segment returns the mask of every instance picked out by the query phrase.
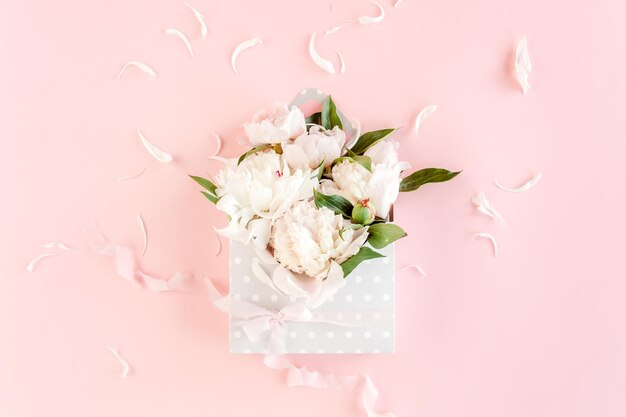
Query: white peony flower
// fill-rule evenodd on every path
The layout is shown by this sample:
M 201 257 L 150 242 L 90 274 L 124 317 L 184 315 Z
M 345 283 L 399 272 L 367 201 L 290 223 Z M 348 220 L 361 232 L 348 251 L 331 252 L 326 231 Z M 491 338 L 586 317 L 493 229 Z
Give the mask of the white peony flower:
M 397 142 L 385 141 L 380 141 L 365 152 L 364 156 L 369 156 L 372 161 L 372 171 L 370 172 L 356 162 L 343 161 L 332 168 L 332 181 L 325 181 L 322 185 L 322 191 L 326 194 L 336 194 L 344 197 L 354 204 L 363 199 L 369 199 L 376 211 L 376 215 L 382 218 L 386 218 L 391 207 L 398 197 L 401 179 L 400 173 L 411 166 L 407 162 L 398 162 Z
M 253 117 L 252 122 L 243 124 L 251 146 L 258 146 L 264 144 L 273 144 L 282 143 L 295 138 L 306 132 L 306 124 L 304 115 L 300 109 L 295 105 L 289 110 L 286 104 L 279 103 L 275 103 L 270 111 L 261 111 L 256 113 Z
M 322 279 L 326 278 L 333 262 L 340 263 L 358 252 L 359 248 L 363 245 L 367 237 L 367 228 L 358 229 L 344 228 L 351 223 L 327 208 L 317 208 L 313 201 L 302 201 L 297 203 L 282 216 L 275 221 L 271 229 L 270 245 L 275 259 L 283 266 L 293 272 L 306 275 L 315 279 Z
M 305 304 L 311 308 L 316 308 L 343 286 L 345 282 L 340 264 L 358 252 L 367 239 L 368 235 L 366 227 L 356 230 L 348 228 L 344 229 L 340 238 L 339 231 L 350 223 L 326 208 L 318 209 L 312 201 L 299 201 L 281 217 L 275 220 L 272 227 L 269 249 L 257 248 L 258 257 L 252 260 L 252 273 L 265 284 L 284 294 L 304 299 Z M 273 268 L 271 276 L 261 267 L 261 262 Z
M 272 151 L 265 151 L 256 153 L 247 157 L 238 166 L 234 161 L 215 177 L 217 188 L 216 192 L 219 199 L 215 207 L 229 215 L 230 219 L 229 226 L 218 231 L 228 238 L 246 243 L 252 240 L 260 247 L 265 247 L 269 240 L 270 222 L 285 213 L 296 201 L 312 198 L 313 189 L 317 184 L 317 178 L 308 168 L 292 170 L 282 156 Z
M 330 166 L 335 159 L 341 156 L 346 139 L 345 132 L 336 126 L 331 130 L 327 130 L 319 126 L 312 126 L 308 132 L 296 138 L 293 142 L 283 146 L 284 156 L 291 167 L 308 167 L 315 170 L 324 160 L 324 166 Z

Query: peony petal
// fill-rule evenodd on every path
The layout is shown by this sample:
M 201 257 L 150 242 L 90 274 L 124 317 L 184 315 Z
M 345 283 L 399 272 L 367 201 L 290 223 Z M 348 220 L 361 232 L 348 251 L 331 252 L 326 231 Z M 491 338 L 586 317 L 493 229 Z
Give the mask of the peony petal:
M 420 112 L 416 118 L 414 126 L 416 136 L 423 121 L 427 118 L 438 109 L 438 105 L 429 105 L 426 107 L 421 111 Z
M 185 0 L 183 3 L 193 12 L 194 16 L 200 25 L 201 33 L 202 38 L 206 38 L 208 30 L 207 31 L 207 26 L 203 15 L 196 9 L 188 3 Z
M 315 64 L 321 68 L 325 71 L 331 74 L 335 74 L 336 71 L 332 62 L 326 59 L 321 57 L 316 50 L 315 45 L 315 41 L 316 33 L 312 33 L 309 44 L 309 53 Z
M 518 187 L 512 188 L 507 187 L 503 186 L 496 181 L 495 180 L 495 185 L 501 189 L 501 190 L 513 193 L 519 193 L 524 192 L 528 190 L 538 183 L 543 174 L 539 173 L 523 184 Z
M 337 50 L 335 50 L 340 60 L 340 66 L 341 64 L 340 71 L 341 73 L 345 73 L 345 62 L 342 54 Z
M 528 80 L 532 67 L 530 58 L 527 47 L 527 37 L 523 36 L 518 43 L 516 50 L 515 63 L 515 69 L 518 81 L 522 89 L 524 96 L 529 91 L 531 87 Z
M 147 167 L 143 167 L 139 172 L 125 176 L 114 176 L 113 178 L 117 180 L 122 181 L 131 179 L 136 178 L 140 176 L 146 171 Z
M 218 247 L 214 254 L 214 256 L 219 256 L 222 250 L 222 243 L 216 228 L 214 227 L 213 229 L 218 243 Z
M 214 160 L 222 163 L 226 166 L 236 166 L 237 162 L 237 159 L 230 159 L 217 156 L 213 156 L 205 158 L 209 160 Z
M 121 372 L 120 377 L 124 378 L 128 375 L 130 370 L 130 366 L 129 364 L 121 355 L 117 350 L 110 347 L 106 347 L 115 357 L 119 362 L 121 366 Z
M 403 0 L 396 0 L 394 4 L 393 5 L 394 8 L 398 6 L 402 3 Z
M 377 2 L 378 1 L 372 0 L 372 3 L 376 5 L 378 7 L 379 11 L 379 15 L 377 16 L 362 16 L 357 19 L 357 22 L 363 25 L 371 24 L 380 22 L 384 19 L 385 15 L 385 11 L 382 5 Z
M 149 153 L 156 159 L 160 162 L 165 163 L 169 163 L 173 161 L 173 157 L 169 154 L 165 152 L 158 148 L 146 139 L 142 132 L 138 128 L 137 133 L 142 143 Z
M 194 59 L 195 59 L 194 53 L 191 45 L 186 35 L 177 29 L 173 28 L 168 28 L 164 30 L 164 35 L 174 36 L 178 38 L 183 42 L 190 54 L 193 60 Z
M 216 139 L 216 143 L 217 143 L 216 149 L 213 155 L 214 157 L 218 155 L 221 150 L 222 145 L 222 141 L 221 137 L 217 134 L 216 133 L 212 133 L 212 136 Z
M 478 238 L 485 238 L 490 240 L 493 246 L 493 254 L 495 258 L 497 255 L 498 248 L 497 243 L 495 238 L 492 234 L 485 232 L 480 232 L 473 235 L 472 240 L 476 240 Z
M 476 207 L 478 211 L 486 215 L 502 222 L 504 221 L 502 217 L 496 210 L 493 206 L 487 199 L 483 192 L 479 192 L 476 196 L 472 197 L 472 202 Z
M 329 35 L 337 32 L 338 31 L 343 28 L 343 25 L 340 24 L 332 27 L 328 29 L 324 32 L 325 35 Z
M 51 249 L 57 249 L 69 251 L 75 251 L 76 249 L 70 247 L 60 242 L 49 242 L 42 245 L 44 248 Z
M 239 55 L 245 50 L 253 47 L 262 44 L 262 40 L 257 37 L 250 39 L 243 42 L 238 45 L 233 52 L 231 58 L 231 64 L 235 74 L 239 74 L 236 66 L 236 62 Z
M 143 245 L 141 253 L 142 256 L 144 256 L 147 248 L 148 242 L 148 238 L 147 233 L 143 219 L 140 212 L 137 213 L 137 217 L 136 219 L 142 234 L 143 241 Z
M 122 75 L 128 67 L 135 67 L 142 71 L 143 72 L 153 77 L 156 77 L 156 73 L 152 68 L 145 64 L 139 61 L 134 60 L 126 62 L 120 71 L 117 76 L 118 79 L 120 79 Z
M 59 255 L 55 253 L 44 253 L 40 255 L 39 255 L 29 262 L 26 268 L 26 270 L 31 274 L 39 262 L 43 259 L 47 257 Z

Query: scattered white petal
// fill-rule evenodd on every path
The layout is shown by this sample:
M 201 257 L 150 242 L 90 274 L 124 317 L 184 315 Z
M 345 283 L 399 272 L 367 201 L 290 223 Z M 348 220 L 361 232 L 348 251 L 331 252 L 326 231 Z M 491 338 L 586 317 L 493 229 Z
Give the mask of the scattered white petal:
M 239 55 L 245 50 L 262 44 L 262 40 L 257 37 L 245 41 L 239 44 L 235 49 L 232 54 L 231 59 L 231 64 L 235 73 L 238 74 L 238 71 L 236 66 L 236 62 Z
M 58 255 L 55 253 L 44 253 L 31 260 L 29 263 L 26 268 L 26 270 L 30 273 L 32 273 L 35 268 L 40 261 L 47 257 L 54 256 Z
M 216 133 L 212 133 L 212 136 L 216 139 L 217 145 L 216 150 L 213 155 L 213 157 L 217 156 L 221 150 L 222 145 L 222 141 L 221 137 L 217 134 Z
M 127 180 L 139 177 L 140 176 L 146 171 L 147 167 L 144 167 L 137 173 L 125 176 L 114 176 L 113 178 L 120 181 Z
M 401 4 L 403 0 L 396 0 L 393 6 L 394 8 L 400 5 Z
M 130 366 L 129 364 L 121 355 L 117 350 L 107 346 L 107 348 L 115 357 L 119 362 L 121 366 L 121 370 L 120 377 L 124 378 L 128 375 L 130 370 Z
M 69 251 L 73 251 L 77 250 L 73 248 L 68 246 L 61 242 L 49 242 L 42 245 L 44 248 L 51 249 L 57 249 Z
M 414 269 L 421 275 L 425 277 L 426 277 L 426 274 L 422 268 L 417 264 L 413 264 L 405 266 L 401 269 L 400 270 L 400 271 L 410 269 Z
M 363 25 L 371 24 L 380 22 L 384 19 L 385 15 L 385 11 L 382 5 L 377 2 L 373 0 L 372 3 L 376 5 L 378 7 L 379 11 L 379 15 L 377 16 L 362 16 L 357 19 L 357 22 Z
M 141 256 L 144 256 L 147 248 L 148 242 L 148 237 L 144 222 L 140 212 L 138 212 L 137 215 L 137 222 L 141 231 L 143 240 L 143 245 L 141 253 Z
M 429 105 L 424 108 L 417 116 L 415 122 L 414 127 L 416 135 L 417 135 L 420 127 L 424 120 L 427 118 L 438 109 L 438 105 Z
M 204 19 L 204 16 L 195 8 L 185 1 L 183 3 L 192 11 L 195 17 L 200 25 L 202 38 L 206 38 L 208 32 L 206 23 Z
M 140 130 L 138 128 L 137 133 L 142 143 L 149 153 L 156 159 L 160 162 L 165 163 L 169 163 L 173 161 L 173 157 L 169 154 L 163 151 L 157 147 L 147 140 Z
M 528 53 L 527 44 L 527 37 L 523 36 L 518 43 L 516 50 L 515 63 L 515 67 L 517 78 L 521 87 L 522 87 L 523 94 L 528 94 L 527 93 L 531 87 L 529 83 L 528 78 L 532 68 L 530 57 Z
M 218 156 L 213 156 L 205 158 L 209 160 L 214 160 L 218 162 L 220 162 L 228 166 L 230 166 L 237 162 L 237 159 L 229 159 Z
M 218 233 L 215 227 L 214 228 L 215 236 L 217 240 L 218 244 L 218 248 L 214 254 L 214 256 L 218 256 L 221 253 L 222 249 L 222 243 Z
M 188 50 L 193 60 L 194 59 L 195 59 L 194 53 L 191 45 L 186 35 L 180 31 L 174 28 L 168 28 L 164 30 L 164 35 L 174 36 L 180 39 L 184 44 Z
M 325 71 L 331 74 L 335 74 L 336 71 L 332 62 L 326 59 L 321 57 L 316 50 L 315 45 L 315 41 L 316 33 L 312 33 L 309 44 L 309 53 L 311 57 L 315 63 L 317 65 Z
M 496 210 L 493 206 L 487 199 L 483 192 L 479 192 L 476 196 L 472 197 L 472 202 L 476 207 L 478 211 L 486 215 L 502 222 L 504 221 L 502 217 Z
M 498 256 L 497 255 L 498 248 L 497 243 L 495 238 L 492 234 L 485 232 L 481 232 L 473 235 L 472 240 L 476 240 L 476 238 L 485 238 L 490 240 L 493 246 L 494 257 Z
M 345 73 L 345 62 L 342 54 L 337 50 L 335 50 L 340 60 L 341 68 L 340 66 L 340 71 L 341 73 Z
M 142 71 L 143 72 L 153 77 L 156 77 L 156 72 L 150 67 L 146 64 L 139 61 L 133 60 L 128 62 L 122 67 L 122 68 L 118 74 L 117 77 L 119 79 L 128 67 L 135 67 Z
M 329 35 L 334 33 L 340 30 L 343 26 L 344 25 L 339 25 L 332 27 L 328 29 L 325 31 L 325 35 Z
M 495 180 L 495 185 L 501 189 L 501 190 L 513 193 L 519 193 L 524 192 L 528 190 L 538 183 L 542 176 L 542 174 L 540 173 L 518 187 L 512 188 L 504 186 L 499 183 Z

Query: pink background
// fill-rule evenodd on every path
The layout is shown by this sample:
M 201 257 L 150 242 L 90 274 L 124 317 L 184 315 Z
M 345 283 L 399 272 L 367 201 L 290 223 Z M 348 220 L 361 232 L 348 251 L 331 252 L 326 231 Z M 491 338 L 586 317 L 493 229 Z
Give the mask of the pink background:
M 224 157 L 241 154 L 239 126 L 255 111 L 277 100 L 288 101 L 303 88 L 313 86 L 332 93 L 341 110 L 361 120 L 366 130 L 405 125 L 399 136 L 405 158 L 416 167 L 436 166 L 465 170 L 454 182 L 424 188 L 399 200 L 395 214 L 411 235 L 398 245 L 398 268 L 417 261 L 429 275 L 425 279 L 410 271 L 398 272 L 397 354 L 376 356 L 293 356 L 295 363 L 342 372 L 367 372 L 381 389 L 381 407 L 402 416 L 534 417 L 621 416 L 626 414 L 625 258 L 624 251 L 626 187 L 624 114 L 626 110 L 626 3 L 622 0 L 582 1 L 406 0 L 395 9 L 385 0 L 386 19 L 368 27 L 353 25 L 318 41 L 320 53 L 335 60 L 334 48 L 345 54 L 346 75 L 329 76 L 313 64 L 307 53 L 308 37 L 343 20 L 377 12 L 367 1 L 337 0 L 333 14 L 328 1 L 192 1 L 208 17 L 209 37 L 201 40 L 194 16 L 178 1 L 9 1 L 0 2 L 0 156 L 2 200 L 0 222 L 0 416 L 228 416 L 259 415 L 312 417 L 361 415 L 353 397 L 341 392 L 285 388 L 283 375 L 265 368 L 259 357 L 228 354 L 227 318 L 211 308 L 203 294 L 155 294 L 133 287 L 115 275 L 111 261 L 89 253 L 79 229 L 96 220 L 111 240 L 141 248 L 141 236 L 134 217 L 141 211 L 151 238 L 141 267 L 163 277 L 181 269 L 210 276 L 226 287 L 228 250 L 216 258 L 212 226 L 225 224 L 225 218 L 207 203 L 185 174 L 215 173 L 220 164 L 202 158 L 214 152 L 213 130 L 225 138 Z M 524 97 L 511 74 L 514 45 L 525 34 L 534 66 L 531 94 Z M 483 190 L 508 222 L 502 226 L 475 211 L 469 198 Z M 31 275 L 24 268 L 53 239 L 80 249 L 43 260 Z M 150 157 L 135 136 L 139 127 L 152 142 L 175 155 L 175 162 L 164 166 Z M 545 178 L 527 194 L 509 194 L 496 189 L 493 180 L 515 186 L 540 171 Z M 230 55 L 236 44 L 257 35 L 265 44 L 240 55 L 238 76 L 230 68 Z M 130 59 L 145 61 L 159 73 L 155 80 L 130 69 L 120 81 L 115 78 L 121 66 Z M 410 128 L 417 112 L 431 102 L 440 105 L 416 137 Z M 180 40 L 161 34 L 166 27 L 176 27 L 189 35 L 198 59 L 192 61 Z M 118 347 L 134 368 L 129 378 L 119 379 L 119 365 L 105 346 Z M 473 232 L 493 232 L 501 247 L 494 260 L 488 241 L 471 242 Z M 138 179 L 117 182 L 112 176 L 133 174 L 146 165 L 148 170 Z

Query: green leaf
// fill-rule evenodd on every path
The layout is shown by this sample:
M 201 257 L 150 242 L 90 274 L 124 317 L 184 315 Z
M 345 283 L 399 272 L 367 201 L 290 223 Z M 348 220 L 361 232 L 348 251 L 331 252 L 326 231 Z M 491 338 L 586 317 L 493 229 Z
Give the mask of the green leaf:
M 367 170 L 371 172 L 372 168 L 372 162 L 371 157 L 358 155 L 351 150 L 349 149 L 348 148 L 347 153 L 349 158 L 351 158 L 362 166 Z
M 310 124 L 321 125 L 321 112 L 317 112 L 310 115 L 310 116 L 305 119 L 306 124 Z
M 209 180 L 201 177 L 189 175 L 190 177 L 191 178 L 204 188 L 211 193 L 211 194 L 216 195 L 216 185 L 214 184 Z
M 336 107 L 333 101 L 331 96 L 329 95 L 322 105 L 321 120 L 321 124 L 324 128 L 329 130 L 337 126 L 342 130 L 342 123 L 338 115 Z
M 319 182 L 321 180 L 324 173 L 324 164 L 325 160 L 323 159 L 320 163 L 316 169 L 317 169 L 317 173 L 316 175 Z
M 353 205 L 349 201 L 343 197 L 338 195 L 326 195 L 315 190 L 314 191 L 314 199 L 315 203 L 318 208 L 324 207 L 328 208 L 338 214 L 342 215 L 347 218 L 350 218 L 353 209 Z
M 368 247 L 362 246 L 356 254 L 349 258 L 344 262 L 341 265 L 343 272 L 344 278 L 348 275 L 362 262 L 369 259 L 379 258 L 384 256 Z
M 200 192 L 210 201 L 214 204 L 216 204 L 218 201 L 220 199 L 216 196 L 207 192 L 203 191 Z
M 392 128 L 390 129 L 386 129 L 364 133 L 364 134 L 360 136 L 356 143 L 351 149 L 351 151 L 358 155 L 362 155 L 365 151 L 379 141 L 383 139 L 389 135 L 397 129 Z
M 435 168 L 427 168 L 415 172 L 412 174 L 406 177 L 401 181 L 399 189 L 400 192 L 408 192 L 413 191 L 425 184 L 430 183 L 449 181 L 458 175 L 462 171 L 454 172 L 445 169 Z
M 369 236 L 367 242 L 373 247 L 377 249 L 383 248 L 395 241 L 408 235 L 401 227 L 391 223 L 377 223 L 371 225 L 368 229 Z
M 268 144 L 264 144 L 262 145 L 261 145 L 251 149 L 239 157 L 237 164 L 238 165 L 246 158 L 251 155 L 257 152 L 263 150 L 268 149 L 273 145 Z

